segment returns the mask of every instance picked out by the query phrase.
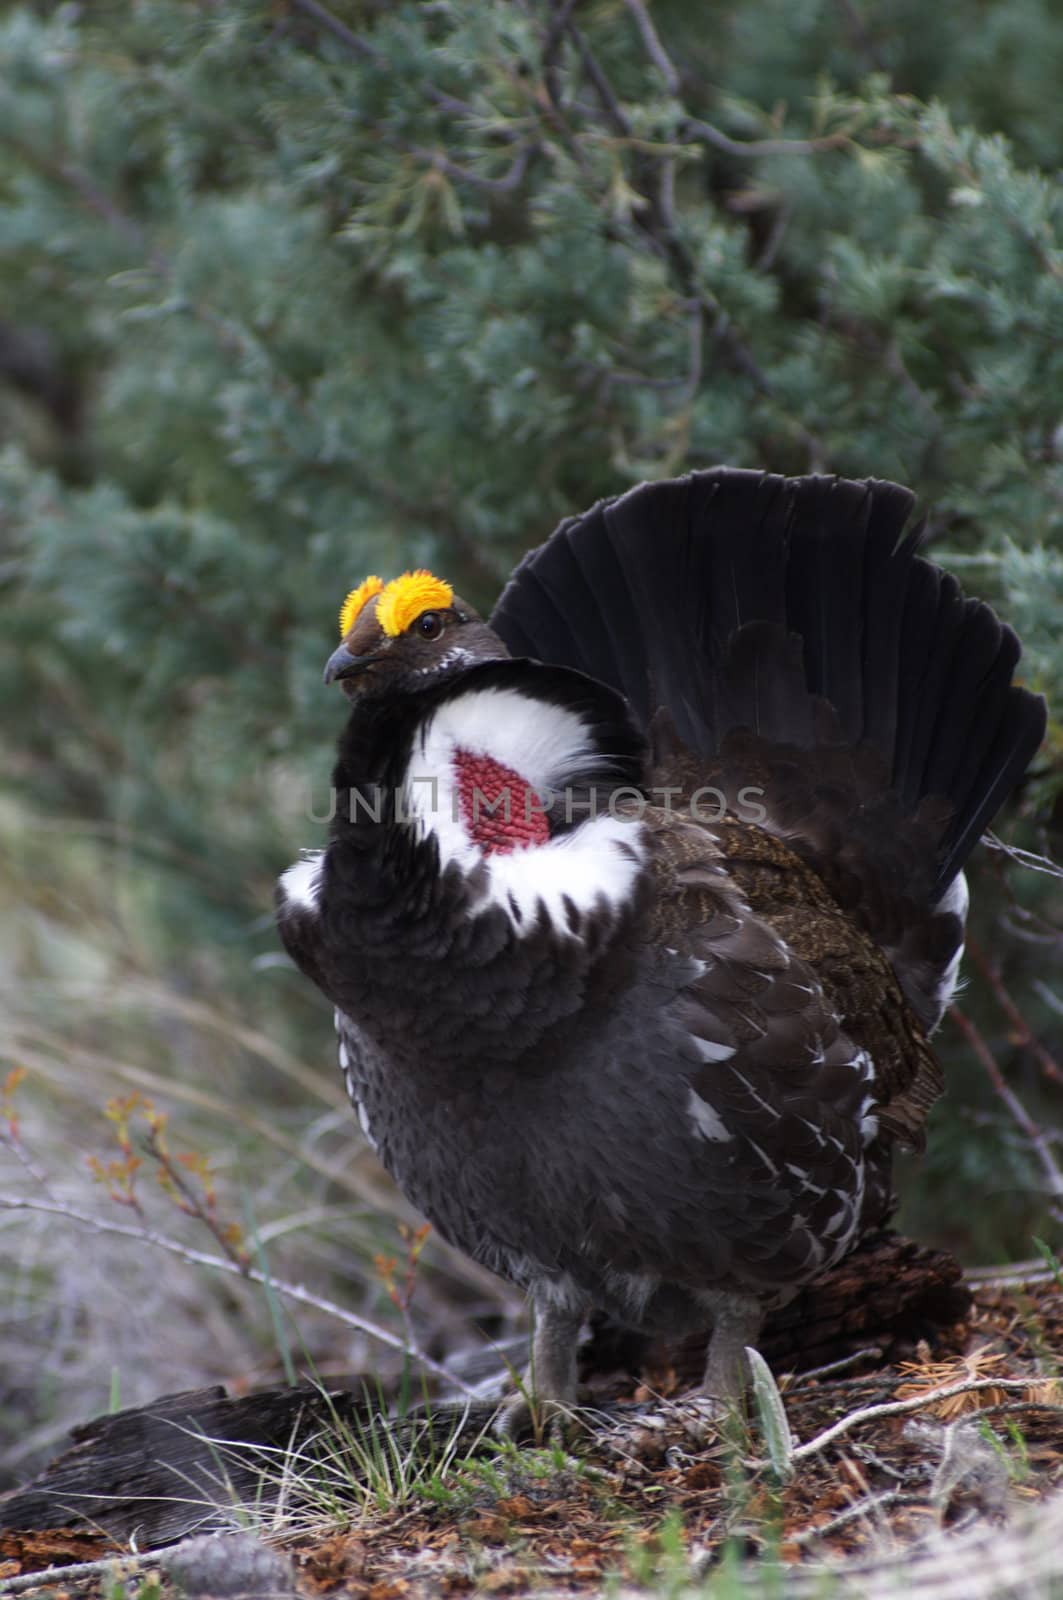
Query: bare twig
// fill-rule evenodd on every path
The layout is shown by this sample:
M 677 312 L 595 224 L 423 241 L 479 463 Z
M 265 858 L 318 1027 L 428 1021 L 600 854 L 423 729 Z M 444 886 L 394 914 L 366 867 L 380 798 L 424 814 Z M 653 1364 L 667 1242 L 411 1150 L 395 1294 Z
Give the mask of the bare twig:
M 898 1489 L 890 1489 L 854 1502 L 823 1524 L 809 1527 L 791 1536 L 787 1542 L 799 1547 L 809 1544 L 836 1531 L 850 1522 L 899 1504 L 925 1504 L 925 1497 Z
M 790 1393 L 797 1392 L 806 1382 L 846 1370 L 866 1360 L 881 1359 L 883 1352 L 879 1346 L 869 1346 L 857 1350 L 844 1357 L 819 1367 L 802 1372 L 798 1376 Z
M 666 157 L 660 163 L 657 202 L 662 222 L 669 234 L 674 237 L 677 231 L 675 204 L 675 179 L 676 163 L 674 157 Z
M 690 356 L 685 398 L 688 404 L 692 404 L 697 394 L 701 381 L 703 368 L 704 334 L 705 319 L 703 306 L 699 303 L 691 317 L 689 346 Z
M 542 66 L 545 86 L 551 103 L 559 112 L 561 107 L 560 78 L 558 68 L 558 59 L 571 14 L 579 0 L 554 0 L 554 14 L 542 46 Z
M 1000 1266 L 986 1266 L 967 1268 L 964 1275 L 966 1281 L 978 1287 L 994 1288 L 1001 1287 L 1014 1287 L 1046 1282 L 1054 1277 L 1053 1270 L 1038 1258 Z
M 889 338 L 884 350 L 884 360 L 887 371 L 897 379 L 908 398 L 923 415 L 926 421 L 923 439 L 920 447 L 922 459 L 928 462 L 936 448 L 943 429 L 942 421 L 933 401 L 916 380 L 905 361 L 896 336 Z
M 678 72 L 662 43 L 647 9 L 641 0 L 625 0 L 626 7 L 636 22 L 645 50 L 657 68 L 669 92 L 676 97 L 680 91 L 680 80 Z
M 787 202 L 780 206 L 762 248 L 754 261 L 754 268 L 756 272 L 763 274 L 769 273 L 774 264 L 793 215 L 793 206 Z
M 567 28 L 577 48 L 583 66 L 607 119 L 614 131 L 627 138 L 633 134 L 632 126 L 617 97 L 608 78 L 600 66 L 585 36 L 577 26 L 570 21 Z
M 977 1057 L 985 1070 L 995 1092 L 1004 1105 L 1036 1155 L 1047 1180 L 1049 1194 L 1057 1202 L 1063 1199 L 1063 1175 L 1044 1130 L 1034 1121 L 1006 1081 L 996 1059 L 975 1023 L 954 1005 L 949 1008 L 949 1016 Z
M 1001 853 L 1016 864 L 1027 869 L 1040 872 L 1058 879 L 1063 879 L 1063 866 L 1047 857 L 1007 843 L 991 832 L 986 832 L 982 841 L 986 848 Z
M 689 118 L 680 125 L 680 136 L 705 142 L 729 155 L 745 159 L 754 159 L 759 157 L 787 155 L 811 155 L 842 148 L 852 143 L 850 134 L 840 132 L 808 139 L 764 139 L 744 141 L 733 139 L 714 126 L 701 119 Z
M 747 378 L 761 395 L 771 397 L 772 388 L 755 355 L 721 303 L 702 283 L 687 249 L 677 235 L 670 200 L 668 175 L 659 181 L 657 202 L 650 215 L 637 217 L 631 227 L 637 241 L 668 263 L 690 301 L 698 303 L 712 345 L 718 346 L 733 367 Z M 577 47 L 585 71 L 613 132 L 626 139 L 633 137 L 630 121 L 583 33 L 571 22 L 568 30 Z M 828 456 L 822 444 L 798 417 L 790 417 L 792 427 L 809 452 L 810 464 L 817 471 L 827 464 Z M 700 383 L 702 357 L 700 330 L 695 370 Z M 836 143 L 848 136 L 830 136 Z M 673 160 L 671 152 L 664 159 Z
M 1042 980 L 1034 980 L 1032 986 L 1046 1005 L 1058 1015 L 1063 1015 L 1063 998 L 1050 989 Z
M 205 1176 L 205 1161 L 198 1164 L 202 1187 L 198 1190 L 171 1156 L 165 1137 L 165 1119 L 153 1113 L 149 1118 L 148 1131 L 144 1138 L 144 1147 L 155 1162 L 163 1187 L 169 1190 L 180 1211 L 202 1223 L 208 1230 L 223 1254 L 243 1272 L 249 1266 L 250 1256 L 242 1243 L 242 1230 L 235 1229 L 233 1224 L 225 1224 L 219 1216 L 213 1190 Z
M 1046 1077 L 1057 1083 L 1063 1082 L 1063 1071 L 1050 1053 L 1033 1034 L 1026 1020 L 1004 986 L 999 969 L 975 939 L 968 937 L 966 944 L 967 955 L 987 982 L 997 1002 L 1014 1029 L 1017 1042 L 1021 1048 L 1029 1050 L 1038 1062 Z
M 584 369 L 603 381 L 608 386 L 623 386 L 642 387 L 655 390 L 665 390 L 687 386 L 688 380 L 687 376 L 677 375 L 666 377 L 656 377 L 636 372 L 613 368 L 605 370 L 591 366 Z
M 352 53 L 379 65 L 385 64 L 382 54 L 364 38 L 357 34 L 317 0 L 289 0 L 292 8 L 302 13 L 313 21 L 324 31 L 332 35 Z
M 38 1164 L 30 1153 L 17 1130 L 9 1126 L 5 1128 L 0 1125 L 0 1146 L 10 1151 L 26 1173 L 41 1189 L 45 1193 L 51 1195 L 52 1191 L 47 1173 Z
M 142 1571 L 146 1568 L 159 1568 L 159 1552 L 146 1552 L 142 1554 L 130 1554 L 116 1551 L 110 1555 L 93 1561 L 54 1566 L 0 1580 L 0 1597 L 16 1596 L 41 1588 L 51 1580 L 55 1580 L 63 1592 L 67 1592 L 70 1583 L 84 1579 L 110 1577 L 116 1582 L 127 1575 Z M 52 1595 L 60 1591 L 51 1590 Z
M 205 1267 L 268 1288 L 292 1302 L 319 1311 L 403 1355 L 412 1357 L 427 1371 L 468 1394 L 474 1392 L 445 1367 L 435 1361 L 418 1347 L 382 1326 L 342 1307 L 326 1297 L 266 1274 L 251 1266 L 242 1267 L 227 1257 L 213 1255 L 185 1245 L 147 1226 L 139 1227 L 92 1215 L 66 1203 L 0 1193 L 0 1209 L 40 1213 L 61 1218 L 89 1228 L 96 1233 L 125 1238 L 162 1250 L 190 1265 Z
M 996 1377 L 969 1380 L 939 1388 L 909 1399 L 878 1404 L 849 1413 L 806 1443 L 796 1446 L 793 1451 L 793 1461 L 806 1459 L 821 1452 L 836 1439 L 856 1426 L 885 1417 L 907 1414 L 962 1394 L 989 1389 L 1006 1390 L 1022 1390 L 1041 1386 L 1046 1382 L 1043 1377 L 1012 1379 Z M 1063 1415 L 1063 1406 L 1051 1408 Z

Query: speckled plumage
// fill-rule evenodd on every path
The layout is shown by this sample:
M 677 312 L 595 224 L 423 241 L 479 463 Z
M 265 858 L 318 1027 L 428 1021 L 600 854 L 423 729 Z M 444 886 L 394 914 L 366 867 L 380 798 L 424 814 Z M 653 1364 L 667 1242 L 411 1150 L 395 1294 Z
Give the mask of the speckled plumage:
M 336 1007 L 342 1067 L 366 1132 L 404 1192 L 452 1243 L 534 1293 L 542 1324 L 539 1383 L 557 1403 L 572 1400 L 571 1342 L 582 1311 L 593 1304 L 642 1327 L 719 1323 L 705 1387 L 727 1389 L 759 1307 L 787 1298 L 888 1214 L 893 1141 L 917 1145 L 942 1080 L 926 1037 L 939 1018 L 963 936 L 955 883 L 965 857 L 1040 741 L 1042 703 L 1009 684 L 1018 650 L 1011 633 L 900 539 L 911 497 L 897 486 L 720 471 L 639 489 L 566 524 L 516 571 L 488 627 L 460 600 L 392 640 L 381 635 L 371 598 L 330 665 L 354 704 L 334 775 L 339 811 L 325 856 L 282 879 L 278 920 L 287 949 Z M 463 753 L 514 773 L 515 794 L 538 788 L 549 827 L 523 827 L 515 849 L 471 812 Z

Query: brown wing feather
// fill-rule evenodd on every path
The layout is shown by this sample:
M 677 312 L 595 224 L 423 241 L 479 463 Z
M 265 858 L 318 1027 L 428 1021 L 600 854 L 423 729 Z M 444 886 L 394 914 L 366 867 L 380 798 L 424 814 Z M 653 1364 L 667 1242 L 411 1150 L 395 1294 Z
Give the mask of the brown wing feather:
M 939 797 L 924 798 L 910 815 L 892 790 L 882 756 L 870 745 L 849 746 L 839 741 L 835 715 L 825 701 L 812 699 L 817 740 L 809 749 L 767 740 L 744 728 L 728 732 L 717 755 L 705 760 L 683 747 L 666 712 L 658 713 L 651 728 L 654 785 L 670 788 L 684 806 L 699 789 L 719 795 L 730 813 L 742 816 L 749 804 L 761 805 L 765 814 L 762 835 L 773 835 L 828 893 L 851 929 L 869 935 L 888 959 L 907 1000 L 925 1026 L 935 1027 L 940 1016 L 936 993 L 943 973 L 963 940 L 962 921 L 955 915 L 932 904 L 934 864 L 952 815 L 948 803 Z M 931 1102 L 918 1102 L 923 1115 Z
M 779 1072 L 789 1060 L 797 1071 L 823 1053 L 820 1092 L 828 1093 L 832 1055 L 841 1063 L 851 1059 L 850 1044 L 867 1053 L 874 1064 L 875 1111 L 881 1131 L 917 1148 L 923 1145 L 926 1114 L 943 1089 L 942 1073 L 885 954 L 836 901 L 818 874 L 779 838 L 757 826 L 731 818 L 709 825 L 695 821 L 688 813 L 651 809 L 646 818 L 653 838 L 657 892 L 653 937 L 709 962 L 696 987 L 699 999 L 721 1028 L 718 1044 L 743 1044 L 746 1056 Z M 848 1109 L 852 1087 L 835 1084 L 840 1111 Z

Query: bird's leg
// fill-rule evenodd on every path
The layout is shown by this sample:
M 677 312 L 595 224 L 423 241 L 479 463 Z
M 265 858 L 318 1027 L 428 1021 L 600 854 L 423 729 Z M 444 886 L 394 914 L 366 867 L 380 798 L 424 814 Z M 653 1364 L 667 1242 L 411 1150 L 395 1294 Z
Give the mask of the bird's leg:
M 577 1395 L 577 1358 L 578 1340 L 583 1318 L 583 1309 L 560 1306 L 537 1293 L 534 1300 L 534 1327 L 530 1362 L 518 1391 L 502 1408 L 496 1426 L 499 1432 L 512 1438 L 536 1430 L 553 1419 L 562 1419 L 575 1406 Z
M 713 1308 L 713 1324 L 702 1385 L 702 1395 L 723 1410 L 732 1408 L 739 1404 L 744 1394 L 747 1382 L 747 1366 L 744 1352 L 747 1346 L 755 1346 L 760 1334 L 764 1313 L 760 1302 L 749 1297 L 722 1292 L 715 1301 Z
M 686 1432 L 699 1443 L 704 1443 L 718 1433 L 720 1421 L 740 1406 L 748 1379 L 745 1347 L 757 1345 L 764 1314 L 761 1304 L 753 1298 L 727 1292 L 721 1292 L 712 1296 L 713 1323 L 702 1384 L 697 1395 L 682 1403 Z

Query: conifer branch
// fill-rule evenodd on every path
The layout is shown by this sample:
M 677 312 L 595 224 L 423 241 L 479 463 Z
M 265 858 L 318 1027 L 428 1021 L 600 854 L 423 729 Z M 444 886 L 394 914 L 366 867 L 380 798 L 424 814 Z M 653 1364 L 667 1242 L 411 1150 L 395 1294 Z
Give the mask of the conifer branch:
M 507 194 L 514 192 L 524 179 L 531 158 L 538 148 L 536 143 L 528 143 L 517 151 L 507 172 L 499 178 L 487 177 L 453 161 L 441 150 L 432 151 L 421 147 L 410 147 L 410 153 L 422 160 L 455 181 L 462 182 L 488 193 Z
M 709 144 L 729 155 L 747 159 L 766 156 L 814 154 L 841 148 L 851 142 L 849 134 L 839 132 L 813 139 L 795 140 L 775 139 L 744 141 L 735 140 L 701 118 L 685 117 L 681 125 L 680 136 L 699 140 Z M 681 91 L 681 80 L 679 72 L 662 42 L 643 0 L 623 0 L 634 19 L 647 54 L 659 72 L 669 93 L 678 98 Z
M 385 55 L 366 39 L 353 30 L 318 0 L 287 0 L 291 6 L 306 16 L 348 49 L 352 54 L 368 61 L 385 73 L 390 71 L 390 65 Z M 478 114 L 475 106 L 440 89 L 429 81 L 422 86 L 428 99 L 440 109 L 465 118 L 475 119 Z M 498 134 L 503 138 L 516 136 L 504 129 L 497 129 Z
M 755 159 L 774 156 L 807 156 L 843 149 L 852 143 L 851 135 L 841 131 L 809 139 L 773 139 L 737 140 L 700 118 L 686 118 L 680 126 L 680 136 L 703 142 L 730 156 L 742 159 Z
M 365 59 L 382 68 L 386 67 L 385 57 L 371 43 L 352 29 L 317 0 L 288 0 L 293 10 L 300 12 L 341 43 L 352 53 Z
M 681 87 L 679 73 L 663 45 L 648 11 L 642 0 L 625 0 L 625 4 L 635 21 L 647 54 L 657 68 L 669 93 L 678 97 Z

